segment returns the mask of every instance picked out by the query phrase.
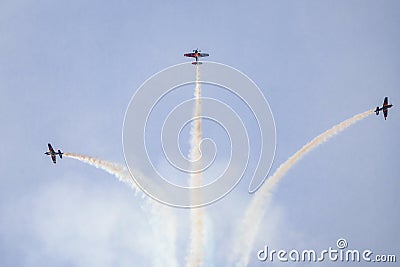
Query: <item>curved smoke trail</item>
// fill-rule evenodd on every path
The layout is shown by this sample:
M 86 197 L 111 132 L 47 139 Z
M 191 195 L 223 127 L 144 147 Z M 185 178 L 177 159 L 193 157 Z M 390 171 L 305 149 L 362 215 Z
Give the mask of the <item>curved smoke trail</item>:
M 160 252 L 157 256 L 153 258 L 155 266 L 166 266 L 177 267 L 178 265 L 176 257 L 176 232 L 177 234 L 176 225 L 176 221 L 168 209 L 171 209 L 166 206 L 147 198 L 146 199 L 146 206 L 140 206 L 144 211 L 149 213 L 148 215 L 153 232 L 155 236 L 163 239 L 156 243 L 157 251 Z M 119 181 L 126 183 L 134 189 L 136 194 L 140 191 L 133 180 L 127 168 L 119 164 L 88 156 L 71 153 L 64 153 L 63 156 L 75 159 L 105 171 L 113 175 L 119 179 Z M 145 198 L 144 193 L 141 198 Z
M 140 191 L 130 176 L 128 169 L 126 167 L 119 164 L 95 158 L 89 156 L 81 155 L 73 153 L 63 153 L 64 156 L 67 157 L 75 159 L 95 167 L 103 170 L 116 177 L 122 182 L 126 183 L 134 189 L 136 194 Z
M 278 183 L 291 167 L 305 156 L 309 152 L 321 144 L 327 141 L 335 135 L 339 133 L 355 123 L 371 115 L 375 111 L 372 109 L 357 115 L 338 124 L 314 138 L 282 164 L 278 168 L 273 175 L 268 178 L 265 183 L 255 194 L 249 206 L 246 211 L 244 218 L 239 227 L 238 235 L 239 237 L 234 244 L 233 249 L 234 247 L 232 262 L 236 262 L 236 266 L 248 266 L 251 251 L 256 235 L 259 230 L 263 216 L 265 212 L 265 208 L 269 203 L 272 191 Z
M 196 99 L 196 103 L 194 109 L 194 120 L 192 121 L 190 133 L 191 136 L 190 141 L 190 147 L 189 158 L 192 162 L 192 170 L 201 170 L 201 155 L 200 146 L 202 138 L 201 123 L 201 98 L 200 75 L 200 68 L 198 64 L 196 66 L 196 86 L 194 95 Z M 187 259 L 187 265 L 188 267 L 201 265 L 204 252 L 203 249 L 204 223 L 204 208 L 191 208 L 191 227 L 190 244 Z M 202 176 L 201 172 L 195 172 L 190 175 L 190 187 L 198 187 L 202 185 Z M 195 199 L 202 197 L 199 195 L 190 196 Z

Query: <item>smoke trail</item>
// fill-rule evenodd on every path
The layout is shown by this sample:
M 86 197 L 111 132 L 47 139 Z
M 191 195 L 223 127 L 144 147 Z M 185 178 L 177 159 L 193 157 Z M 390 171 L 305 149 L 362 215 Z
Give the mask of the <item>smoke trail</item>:
M 171 267 L 178 267 L 178 262 L 176 256 L 176 246 L 177 224 L 176 218 L 170 212 L 172 208 L 154 201 L 154 200 L 147 198 L 147 205 L 151 209 L 145 208 L 146 212 L 149 210 L 149 214 L 148 219 L 152 228 L 155 238 L 155 245 L 153 249 L 156 253 L 152 255 L 152 258 L 155 266 L 164 267 L 166 266 Z
M 190 133 L 191 137 L 190 142 L 190 147 L 189 158 L 192 162 L 192 169 L 197 170 L 201 169 L 201 156 L 200 145 L 202 137 L 201 126 L 201 105 L 200 68 L 198 64 L 196 66 L 196 86 L 194 95 L 196 99 L 196 102 L 194 110 L 194 120 L 192 121 Z M 202 265 L 203 251 L 204 221 L 204 208 L 195 208 L 191 210 L 191 227 L 190 244 L 187 259 L 187 267 L 198 266 Z M 190 174 L 190 187 L 198 187 L 202 185 L 202 177 L 201 172 Z M 192 199 L 200 198 L 200 195 L 191 195 Z
M 214 242 L 215 238 L 214 227 L 213 222 L 209 216 L 206 216 L 209 214 L 205 214 L 204 219 L 204 231 L 203 240 L 204 254 L 202 264 L 203 262 L 203 266 L 211 267 L 215 267 L 214 258 L 214 253 L 219 250 L 217 249 L 216 251 Z
M 233 258 L 233 262 L 236 261 L 236 266 L 248 266 L 250 254 L 256 235 L 259 230 L 263 216 L 265 212 L 265 208 L 269 203 L 272 191 L 281 179 L 293 165 L 304 157 L 310 151 L 328 140 L 348 127 L 372 114 L 375 111 L 370 110 L 354 116 L 338 124 L 314 138 L 282 164 L 278 168 L 273 175 L 268 178 L 265 183 L 255 194 L 248 208 L 247 209 L 243 220 L 238 228 L 239 237 L 234 244 Z
M 176 226 L 177 224 L 175 219 L 170 212 L 169 207 L 158 203 L 150 199 L 146 198 L 146 205 L 140 207 L 147 213 L 154 235 L 159 238 L 158 242 L 156 244 L 158 253 L 157 256 L 153 258 L 155 266 L 166 266 L 177 267 L 178 265 L 176 257 Z M 139 192 L 141 192 L 136 185 L 131 176 L 127 168 L 119 164 L 88 156 L 71 153 L 63 153 L 65 157 L 73 158 L 105 171 L 117 177 L 120 181 L 125 183 L 132 187 L 135 191 L 135 196 Z M 144 198 L 145 194 L 142 194 L 142 198 Z
M 136 194 L 140 191 L 132 179 L 126 167 L 120 165 L 116 163 L 111 162 L 100 159 L 95 158 L 88 156 L 71 153 L 64 153 L 63 155 L 66 157 L 73 158 L 90 165 L 103 170 L 116 177 L 122 182 L 126 183 L 134 189 Z

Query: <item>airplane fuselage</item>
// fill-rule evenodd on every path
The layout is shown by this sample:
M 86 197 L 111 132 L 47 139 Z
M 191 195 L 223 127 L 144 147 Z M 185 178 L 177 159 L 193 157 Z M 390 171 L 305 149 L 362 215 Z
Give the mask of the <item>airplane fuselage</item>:
M 64 153 L 54 152 L 48 152 L 50 151 L 44 153 L 47 155 L 61 155 Z
M 378 112 L 387 110 L 393 106 L 392 104 L 388 105 L 387 105 L 380 108 L 378 106 L 377 109 L 374 111 L 378 113 Z

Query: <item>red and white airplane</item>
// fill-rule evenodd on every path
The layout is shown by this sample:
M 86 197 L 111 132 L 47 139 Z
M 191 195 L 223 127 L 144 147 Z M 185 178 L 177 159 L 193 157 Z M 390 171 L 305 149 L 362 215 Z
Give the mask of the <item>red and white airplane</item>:
M 210 55 L 207 53 L 201 53 L 201 50 L 196 49 L 195 51 L 194 49 L 192 53 L 185 53 L 184 56 L 187 57 L 192 57 L 196 59 L 196 61 L 194 62 L 191 63 L 195 65 L 199 64 L 202 64 L 202 62 L 198 61 L 198 58 L 201 57 L 206 57 Z
M 48 145 L 49 151 L 45 152 L 46 155 L 50 155 L 52 160 L 55 165 L 56 163 L 56 157 L 58 154 L 61 159 L 63 154 L 59 149 L 58 152 L 55 152 L 50 143 Z
M 388 97 L 385 97 L 384 100 L 383 105 L 380 109 L 379 106 L 377 106 L 375 111 L 376 115 L 379 115 L 379 111 L 383 111 L 385 121 L 388 115 L 388 109 L 392 107 L 393 105 L 388 103 Z

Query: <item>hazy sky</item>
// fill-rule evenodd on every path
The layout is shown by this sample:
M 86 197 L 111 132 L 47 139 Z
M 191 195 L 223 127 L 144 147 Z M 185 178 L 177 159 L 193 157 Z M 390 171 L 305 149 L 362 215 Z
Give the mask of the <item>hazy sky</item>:
M 288 173 L 275 192 L 251 256 L 251 266 L 266 266 L 257 260 L 255 253 L 265 245 L 278 249 L 324 249 L 335 244 L 338 238 L 345 237 L 353 249 L 370 249 L 377 253 L 395 254 L 400 250 L 398 181 L 400 171 L 398 163 L 400 116 L 397 108 L 400 104 L 399 1 L 190 1 L 17 1 L 2 0 L 0 4 L 0 62 L 1 130 L 0 257 L 0 266 L 152 266 L 157 255 L 152 249 L 157 240 L 142 209 L 143 200 L 111 175 L 71 159 L 61 159 L 55 166 L 44 154 L 48 142 L 65 151 L 87 154 L 120 163 L 124 162 L 122 147 L 122 127 L 125 111 L 134 92 L 150 76 L 169 66 L 187 61 L 182 54 L 198 47 L 210 55 L 209 60 L 226 64 L 238 69 L 247 75 L 259 86 L 269 103 L 275 119 L 277 135 L 277 146 L 272 171 L 312 138 L 334 125 L 356 114 L 381 105 L 385 95 L 394 105 L 387 120 L 373 115 L 348 129 L 311 153 Z M 247 192 L 248 181 L 243 181 L 231 195 L 206 210 L 213 225 L 206 255 L 207 266 L 226 266 L 235 234 L 234 229 L 251 197 Z M 184 265 L 189 233 L 189 212 L 185 210 L 171 210 L 179 218 L 178 229 L 177 254 L 179 265 Z

